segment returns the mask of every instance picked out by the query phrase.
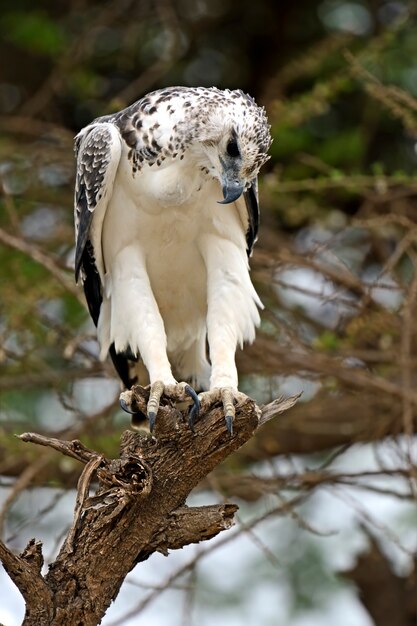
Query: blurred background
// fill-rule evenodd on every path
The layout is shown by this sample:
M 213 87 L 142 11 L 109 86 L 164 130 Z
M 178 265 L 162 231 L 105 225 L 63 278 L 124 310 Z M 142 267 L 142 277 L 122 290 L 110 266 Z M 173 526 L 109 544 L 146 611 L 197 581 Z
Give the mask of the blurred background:
M 226 623 L 231 626 L 413 626 L 417 620 L 415 558 L 417 545 L 416 430 L 417 180 L 417 36 L 415 3 L 402 0 L 240 0 L 60 0 L 2 0 L 0 21 L 0 532 L 10 547 L 20 552 L 32 536 L 44 541 L 46 560 L 52 560 L 70 524 L 80 466 L 52 451 L 22 444 L 12 434 L 30 430 L 81 441 L 108 456 L 117 456 L 120 433 L 130 422 L 118 405 L 119 384 L 110 363 L 99 363 L 95 332 L 72 271 L 74 253 L 72 203 L 74 178 L 73 135 L 95 117 L 121 109 L 151 90 L 172 84 L 242 88 L 266 107 L 275 139 L 260 181 L 262 228 L 252 262 L 252 277 L 266 306 L 256 342 L 238 355 L 241 389 L 263 404 L 277 396 L 304 392 L 297 406 L 265 426 L 252 441 L 219 467 L 190 499 L 191 503 L 210 503 L 227 498 L 239 504 L 239 524 L 215 539 L 164 557 L 156 555 L 132 572 L 102 623 L 108 626 L 209 626 Z M 0 573 L 0 622 L 7 626 L 20 624 L 25 609 L 19 593 L 4 573 Z

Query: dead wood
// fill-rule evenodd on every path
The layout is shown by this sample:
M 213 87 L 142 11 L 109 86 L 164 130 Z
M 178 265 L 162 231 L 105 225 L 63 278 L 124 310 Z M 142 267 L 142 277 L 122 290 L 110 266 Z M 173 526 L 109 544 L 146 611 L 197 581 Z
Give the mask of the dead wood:
M 0 556 L 6 570 L 21 591 L 26 603 L 25 625 L 96 626 L 117 594 L 127 574 L 138 563 L 145 560 L 154 552 L 168 554 L 169 550 L 208 539 L 233 525 L 237 506 L 233 504 L 186 507 L 185 502 L 191 490 L 224 459 L 250 439 L 259 425 L 294 405 L 297 399 L 276 400 L 261 410 L 249 397 L 237 406 L 233 437 L 228 434 L 220 407 L 211 408 L 196 422 L 194 434 L 176 407 L 166 400 L 162 403 L 155 428 L 155 437 L 130 431 L 124 432 L 121 438 L 120 457 L 112 460 L 86 447 L 79 440 L 65 441 L 31 433 L 21 435 L 20 440 L 50 447 L 85 464 L 79 480 L 73 523 L 57 557 L 44 578 L 41 574 L 42 556 L 40 543 L 32 540 L 22 555 L 17 556 L 0 543 Z M 132 392 L 132 406 L 143 410 L 148 392 L 136 386 Z M 99 484 L 94 494 L 90 495 L 92 482 Z

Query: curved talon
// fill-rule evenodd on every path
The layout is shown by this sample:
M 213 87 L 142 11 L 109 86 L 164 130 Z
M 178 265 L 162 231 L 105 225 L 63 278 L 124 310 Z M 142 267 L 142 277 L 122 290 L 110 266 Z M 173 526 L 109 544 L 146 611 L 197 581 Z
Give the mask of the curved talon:
M 185 393 L 191 397 L 194 403 L 190 411 L 188 419 L 188 423 L 191 430 L 195 433 L 194 426 L 194 420 L 198 417 L 200 409 L 200 400 L 197 394 L 191 386 L 187 385 L 185 387 Z
M 190 412 L 190 414 L 188 418 L 188 425 L 193 434 L 195 433 L 194 422 L 194 417 L 192 414 L 192 412 Z
M 156 417 L 156 413 L 154 412 L 149 412 L 148 410 L 148 416 L 150 433 L 152 434 L 154 429 Z
M 122 398 L 120 398 L 119 401 L 120 407 L 127 413 L 133 415 L 134 415 L 138 412 L 133 411 L 127 404 L 125 400 Z
M 230 436 L 234 435 L 233 434 L 233 416 L 231 415 L 227 415 L 225 416 L 226 426 Z
M 185 385 L 185 393 L 190 396 L 193 399 L 194 405 L 193 409 L 195 407 L 198 412 L 200 409 L 200 401 L 198 396 L 194 389 L 189 385 Z
M 131 427 L 134 429 L 139 429 L 143 428 L 142 422 L 147 419 L 141 410 L 134 411 L 130 406 L 123 396 L 130 394 L 129 390 L 121 393 L 119 400 L 119 404 L 122 409 L 131 416 Z
M 200 401 L 197 394 L 193 388 L 186 383 L 165 384 L 160 380 L 151 383 L 149 399 L 147 405 L 147 416 L 149 420 L 149 427 L 152 434 L 160 405 L 160 400 L 163 394 L 169 399 L 175 402 L 182 402 L 187 399 L 186 396 L 192 399 L 193 405 L 189 414 L 188 421 L 191 430 L 194 431 L 194 421 L 200 410 Z
M 204 412 L 218 403 L 221 403 L 228 433 L 231 437 L 233 434 L 233 424 L 236 413 L 235 402 L 241 402 L 246 396 L 233 387 L 214 387 L 213 389 L 201 393 L 200 396 L 201 407 Z

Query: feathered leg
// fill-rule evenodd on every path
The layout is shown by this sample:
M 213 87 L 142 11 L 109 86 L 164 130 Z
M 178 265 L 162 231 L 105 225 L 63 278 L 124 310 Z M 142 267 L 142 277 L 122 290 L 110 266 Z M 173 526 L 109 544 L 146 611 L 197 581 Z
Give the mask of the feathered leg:
M 210 382 L 210 391 L 199 395 L 203 405 L 220 400 L 222 401 L 228 431 L 232 434 L 232 426 L 235 413 L 234 403 L 246 397 L 238 391 L 238 379 L 235 361 L 235 353 L 237 345 L 242 345 L 245 340 L 252 341 L 255 335 L 255 327 L 260 322 L 257 306 L 262 306 L 250 280 L 246 252 L 231 241 L 215 235 L 208 235 L 201 238 L 201 250 L 206 264 L 208 284 L 207 297 L 208 302 L 207 329 L 210 358 L 212 366 Z
M 110 275 L 106 279 L 107 296 L 110 300 L 111 307 L 110 324 L 110 341 L 114 342 L 115 352 L 122 352 L 128 349 L 135 355 L 140 355 L 149 374 L 150 384 L 150 395 L 147 410 L 151 430 L 153 429 L 162 394 L 176 401 L 192 400 L 194 404 L 191 414 L 191 423 L 199 408 L 199 400 L 193 389 L 187 383 L 176 383 L 167 354 L 167 343 L 163 320 L 160 314 L 150 283 L 144 260 L 137 248 L 126 247 L 114 257 Z M 130 412 L 126 399 L 122 397 L 121 404 L 125 411 Z

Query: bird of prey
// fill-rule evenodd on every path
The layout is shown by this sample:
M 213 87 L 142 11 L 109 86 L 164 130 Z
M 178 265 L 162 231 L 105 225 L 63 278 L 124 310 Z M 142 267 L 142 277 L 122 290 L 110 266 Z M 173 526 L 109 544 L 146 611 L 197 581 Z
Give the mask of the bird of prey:
M 162 394 L 177 400 L 191 399 L 194 404 L 190 412 L 191 424 L 202 402 L 222 401 L 228 430 L 232 431 L 234 403 L 239 397 L 235 353 L 237 346 L 253 341 L 262 305 L 250 279 L 248 259 L 257 237 L 259 219 L 257 175 L 267 156 L 271 140 L 266 114 L 250 96 L 242 92 L 209 88 L 170 87 L 154 91 L 120 112 L 95 119 L 76 136 L 75 145 L 77 160 L 75 199 L 76 279 L 81 277 L 90 313 L 97 328 L 102 360 L 109 353 L 127 390 L 138 379 L 131 375 L 142 362 L 147 371 L 151 388 L 147 412 L 152 430 Z M 194 388 L 206 391 L 197 396 Z

